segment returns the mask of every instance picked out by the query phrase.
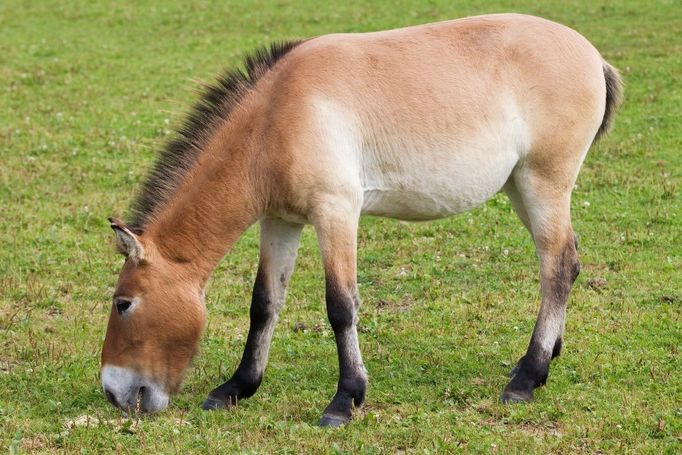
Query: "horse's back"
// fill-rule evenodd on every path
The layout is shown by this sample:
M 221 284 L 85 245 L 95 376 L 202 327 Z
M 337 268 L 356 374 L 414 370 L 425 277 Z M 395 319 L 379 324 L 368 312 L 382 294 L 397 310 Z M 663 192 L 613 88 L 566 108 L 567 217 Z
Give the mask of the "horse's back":
M 502 188 L 514 168 L 528 160 L 553 169 L 566 167 L 566 173 L 575 173 L 600 124 L 604 109 L 604 81 L 601 56 L 583 36 L 568 28 L 546 20 L 524 15 L 489 15 L 374 33 L 329 35 L 310 40 L 292 51 L 274 84 L 272 108 L 284 114 L 276 117 L 288 124 L 278 129 L 288 152 L 293 154 L 291 174 L 298 177 L 301 191 L 361 191 L 362 212 L 407 219 L 438 218 L 466 210 L 485 201 Z

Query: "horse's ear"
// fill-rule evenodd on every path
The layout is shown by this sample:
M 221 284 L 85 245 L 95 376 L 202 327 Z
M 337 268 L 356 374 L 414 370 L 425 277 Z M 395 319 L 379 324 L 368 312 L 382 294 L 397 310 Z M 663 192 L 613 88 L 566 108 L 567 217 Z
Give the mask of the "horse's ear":
M 139 262 L 143 260 L 145 251 L 141 241 L 136 234 L 121 221 L 115 218 L 108 218 L 111 227 L 114 231 L 116 235 L 117 247 L 120 252 L 135 262 Z

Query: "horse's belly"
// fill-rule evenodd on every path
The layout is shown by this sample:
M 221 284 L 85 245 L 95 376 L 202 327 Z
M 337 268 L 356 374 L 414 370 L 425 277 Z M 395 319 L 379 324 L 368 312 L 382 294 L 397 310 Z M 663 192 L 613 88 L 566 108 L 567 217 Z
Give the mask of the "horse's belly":
M 500 152 L 493 157 L 484 155 L 470 156 L 466 159 L 453 157 L 442 162 L 413 160 L 403 165 L 395 167 L 389 173 L 375 167 L 365 174 L 365 181 L 363 185 L 363 196 L 362 214 L 380 216 L 412 221 L 439 219 L 466 211 L 485 202 L 500 190 L 507 180 L 518 160 L 518 155 L 510 150 Z
M 464 211 L 476 205 L 462 199 L 430 194 L 417 191 L 386 189 L 372 189 L 364 191 L 363 209 L 362 214 L 380 216 L 410 221 L 432 220 L 442 218 Z

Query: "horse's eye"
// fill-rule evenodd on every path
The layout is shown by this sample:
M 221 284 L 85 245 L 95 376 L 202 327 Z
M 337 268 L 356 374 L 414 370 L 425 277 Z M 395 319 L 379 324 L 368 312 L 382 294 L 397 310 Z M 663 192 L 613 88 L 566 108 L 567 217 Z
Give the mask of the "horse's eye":
M 116 298 L 118 299 L 115 299 L 114 303 L 116 307 L 118 314 L 121 315 L 130 307 L 132 302 L 129 300 L 124 299 L 120 298 Z

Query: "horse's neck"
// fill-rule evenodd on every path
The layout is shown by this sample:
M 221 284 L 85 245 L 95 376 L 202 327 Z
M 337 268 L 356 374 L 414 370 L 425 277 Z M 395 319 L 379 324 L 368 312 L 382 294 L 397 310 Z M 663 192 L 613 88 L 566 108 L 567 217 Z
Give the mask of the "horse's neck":
M 205 282 L 212 271 L 244 231 L 262 215 L 262 209 L 259 204 L 263 199 L 254 176 L 253 158 L 257 152 L 257 141 L 252 137 L 245 137 L 243 132 L 248 130 L 239 128 L 234 125 L 226 125 L 214 134 L 213 138 L 208 141 L 196 166 L 188 174 L 182 184 L 144 233 L 151 238 L 162 255 L 175 262 L 187 264 L 187 268 L 198 280 Z

